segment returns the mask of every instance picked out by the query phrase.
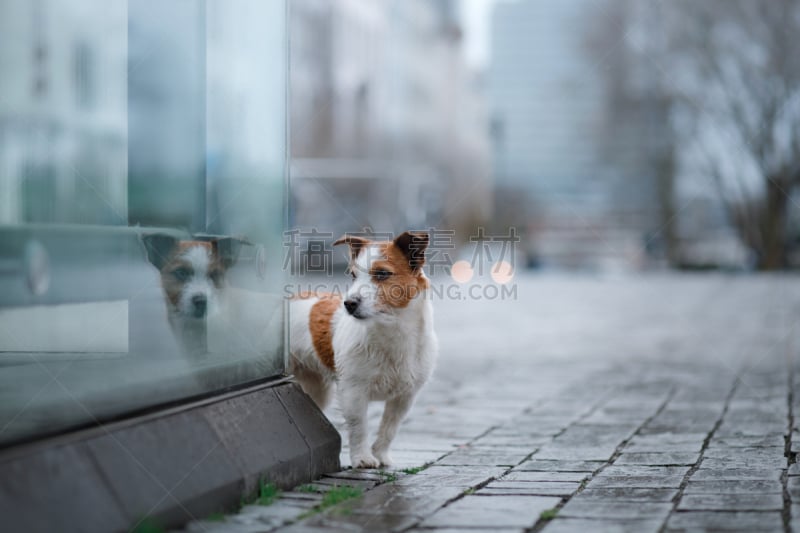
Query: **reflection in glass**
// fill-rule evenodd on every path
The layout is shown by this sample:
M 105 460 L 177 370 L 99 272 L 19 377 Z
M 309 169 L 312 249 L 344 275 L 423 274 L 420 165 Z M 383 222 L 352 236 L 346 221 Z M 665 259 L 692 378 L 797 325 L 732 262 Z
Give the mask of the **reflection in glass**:
M 110 418 L 134 410 L 280 374 L 283 370 L 283 322 L 281 246 L 285 201 L 285 121 L 286 59 L 285 8 L 282 1 L 195 1 L 9 0 L 0 4 L 0 233 L 0 444 Z

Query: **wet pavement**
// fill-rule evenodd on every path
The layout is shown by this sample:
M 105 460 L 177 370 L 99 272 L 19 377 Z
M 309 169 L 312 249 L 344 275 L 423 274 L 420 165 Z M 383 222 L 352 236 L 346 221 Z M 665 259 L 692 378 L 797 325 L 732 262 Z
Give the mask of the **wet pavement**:
M 389 470 L 344 470 L 280 495 L 270 506 L 246 505 L 239 513 L 188 524 L 188 531 L 230 532 L 401 531 L 440 533 L 451 531 L 691 531 L 714 530 L 777 531 L 800 530 L 800 464 L 794 464 L 800 441 L 794 416 L 800 397 L 800 378 L 795 371 L 800 353 L 800 276 L 656 275 L 623 278 L 535 276 L 516 279 L 516 299 L 445 298 L 434 302 L 442 356 L 434 379 L 421 395 L 392 448 L 395 465 Z M 361 494 L 327 507 L 326 494 L 343 486 L 357 487 Z M 327 414 L 341 430 L 342 418 L 334 405 Z M 373 434 L 381 411 L 377 405 L 369 413 Z M 348 461 L 346 448 L 341 457 L 345 468 Z

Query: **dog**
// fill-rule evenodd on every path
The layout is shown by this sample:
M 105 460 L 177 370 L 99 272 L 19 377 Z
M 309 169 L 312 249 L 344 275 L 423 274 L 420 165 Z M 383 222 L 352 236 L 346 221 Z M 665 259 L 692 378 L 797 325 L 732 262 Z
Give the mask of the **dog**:
M 432 304 L 425 294 L 430 284 L 423 270 L 429 237 L 426 232 L 405 232 L 392 241 L 376 242 L 361 237 L 345 235 L 333 244 L 348 244 L 350 249 L 350 274 L 354 282 L 344 297 L 332 293 L 300 294 L 290 302 L 290 370 L 306 393 L 323 409 L 329 404 L 334 386 L 348 431 L 351 463 L 354 468 L 374 468 L 391 465 L 389 449 L 401 423 L 411 408 L 416 396 L 433 373 L 438 351 L 438 342 L 434 331 Z M 384 401 L 385 405 L 376 440 L 368 447 L 366 421 L 368 404 L 372 401 Z
M 232 238 L 208 238 L 208 240 L 181 240 L 169 235 L 156 234 L 143 237 L 148 259 L 159 271 L 167 309 L 168 321 L 173 332 L 184 350 L 196 354 L 207 352 L 206 325 L 206 318 L 218 310 L 226 272 L 235 261 L 238 254 L 237 240 Z

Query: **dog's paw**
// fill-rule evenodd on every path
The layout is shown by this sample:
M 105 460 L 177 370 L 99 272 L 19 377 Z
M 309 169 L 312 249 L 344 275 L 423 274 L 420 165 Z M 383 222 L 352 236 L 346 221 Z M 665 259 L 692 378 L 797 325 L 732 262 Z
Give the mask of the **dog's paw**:
M 376 468 L 380 467 L 381 462 L 375 457 L 371 454 L 364 454 L 357 456 L 352 456 L 351 461 L 353 468 L 360 469 L 369 469 Z
M 380 462 L 381 466 L 391 466 L 393 462 L 391 457 L 388 452 L 388 450 L 376 450 L 374 447 L 372 451 L 375 458 Z
M 376 458 L 380 461 L 381 466 L 390 467 L 393 463 L 392 459 L 388 452 L 383 452 L 385 453 L 376 454 Z

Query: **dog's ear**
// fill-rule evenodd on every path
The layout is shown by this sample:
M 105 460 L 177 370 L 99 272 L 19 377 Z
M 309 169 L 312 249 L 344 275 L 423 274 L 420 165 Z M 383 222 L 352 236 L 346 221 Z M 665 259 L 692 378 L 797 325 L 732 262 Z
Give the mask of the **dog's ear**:
M 166 234 L 151 234 L 142 236 L 142 240 L 146 253 L 148 261 L 160 271 L 171 257 L 174 250 L 177 244 L 177 238 Z
M 394 245 L 401 250 L 407 259 L 412 270 L 416 272 L 424 266 L 425 258 L 425 252 L 429 243 L 429 234 L 426 232 L 410 232 L 406 231 L 394 239 Z
M 226 270 L 235 264 L 239 255 L 243 241 L 240 239 L 232 237 L 222 237 L 224 238 L 215 239 L 211 241 L 212 250 L 214 254 L 218 259 L 220 263 Z
M 333 243 L 334 246 L 346 243 L 350 248 L 351 261 L 355 261 L 363 247 L 371 242 L 370 240 L 359 236 L 344 235 L 338 239 Z

